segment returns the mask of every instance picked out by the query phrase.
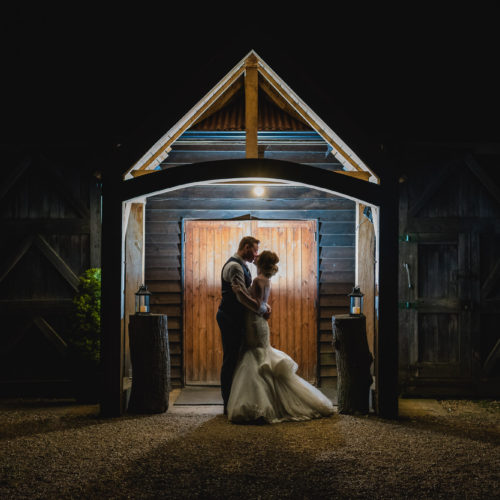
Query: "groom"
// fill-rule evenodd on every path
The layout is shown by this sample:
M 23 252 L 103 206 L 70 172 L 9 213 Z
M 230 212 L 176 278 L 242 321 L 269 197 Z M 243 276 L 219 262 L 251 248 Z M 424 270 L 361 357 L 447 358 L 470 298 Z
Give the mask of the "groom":
M 238 250 L 224 265 L 221 272 L 222 292 L 222 299 L 216 317 L 220 329 L 223 349 L 223 360 L 221 372 L 221 391 L 224 404 L 224 414 L 227 414 L 227 405 L 229 397 L 234 373 L 238 359 L 240 349 L 244 335 L 244 313 L 245 307 L 261 315 L 268 316 L 271 311 L 270 305 L 263 303 L 257 311 L 248 290 L 252 282 L 251 274 L 245 262 L 253 263 L 258 254 L 258 248 L 260 241 L 251 236 L 246 236 L 240 241 Z M 233 293 L 232 285 L 239 285 L 241 291 L 237 294 Z

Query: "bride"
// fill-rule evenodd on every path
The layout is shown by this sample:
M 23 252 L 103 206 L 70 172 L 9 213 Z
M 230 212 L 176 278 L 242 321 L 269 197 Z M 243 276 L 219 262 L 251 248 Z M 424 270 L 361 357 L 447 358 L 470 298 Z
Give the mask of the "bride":
M 331 415 L 334 411 L 331 401 L 317 389 L 296 374 L 298 364 L 286 354 L 270 346 L 269 337 L 270 333 L 267 321 L 261 316 L 245 308 L 245 337 L 241 357 L 235 371 L 228 403 L 228 419 L 234 423 L 252 422 L 273 423 L 285 421 L 301 421 Z M 250 288 L 250 292 L 256 303 L 256 310 L 263 303 L 268 301 L 271 285 L 271 277 L 278 272 L 279 257 L 272 251 L 263 251 L 256 260 L 258 274 Z M 232 290 L 237 294 L 242 291 L 236 284 Z

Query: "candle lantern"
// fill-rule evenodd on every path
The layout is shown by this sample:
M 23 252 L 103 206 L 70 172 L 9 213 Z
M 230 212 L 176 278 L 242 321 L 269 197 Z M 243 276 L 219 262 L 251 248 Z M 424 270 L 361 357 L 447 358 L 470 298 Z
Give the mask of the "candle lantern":
M 353 287 L 352 292 L 348 295 L 350 299 L 350 316 L 361 316 L 363 312 L 363 298 L 364 294 L 361 292 L 359 287 Z
M 143 283 L 135 295 L 135 314 L 150 314 L 150 299 L 151 293 Z

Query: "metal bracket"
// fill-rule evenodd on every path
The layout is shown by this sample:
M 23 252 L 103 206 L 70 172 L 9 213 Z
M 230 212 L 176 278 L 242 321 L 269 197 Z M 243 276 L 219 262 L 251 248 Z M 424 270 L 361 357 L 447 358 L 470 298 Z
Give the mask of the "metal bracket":
M 408 288 L 411 289 L 412 287 L 410 274 L 409 265 L 407 263 L 403 263 L 402 265 L 405 269 L 407 273 L 408 284 Z

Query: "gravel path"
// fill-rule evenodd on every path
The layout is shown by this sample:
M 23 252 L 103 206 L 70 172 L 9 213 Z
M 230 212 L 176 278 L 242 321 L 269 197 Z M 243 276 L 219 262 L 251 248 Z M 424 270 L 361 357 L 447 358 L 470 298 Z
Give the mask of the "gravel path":
M 277 424 L 272 426 L 242 426 L 228 423 L 218 407 L 172 407 L 166 414 L 149 416 L 130 416 L 114 419 L 98 418 L 98 407 L 71 405 L 63 402 L 22 401 L 0 401 L 0 498 L 336 498 L 500 498 L 500 403 L 494 402 L 445 401 L 429 406 L 402 406 L 403 417 L 397 422 L 385 421 L 374 416 L 358 417 L 338 415 L 310 422 Z

